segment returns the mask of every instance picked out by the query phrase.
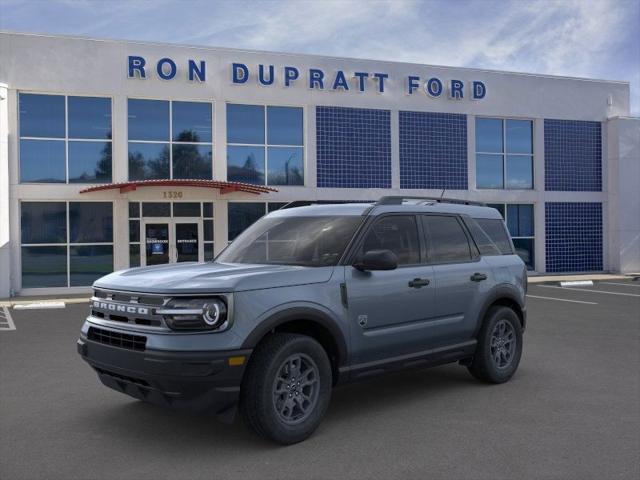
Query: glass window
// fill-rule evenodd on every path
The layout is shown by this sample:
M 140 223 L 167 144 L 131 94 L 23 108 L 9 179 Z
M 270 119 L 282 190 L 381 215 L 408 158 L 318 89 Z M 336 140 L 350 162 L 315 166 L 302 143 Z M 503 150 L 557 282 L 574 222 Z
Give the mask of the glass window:
M 143 217 L 171 217 L 171 204 L 163 202 L 146 202 L 142 204 L 142 213 Z
M 70 243 L 80 243 L 113 242 L 113 207 L 111 202 L 69 202 Z
M 474 218 L 466 218 L 465 222 L 478 248 L 479 252 L 483 255 L 501 255 L 501 252 L 489 236 L 480 226 Z
M 459 263 L 471 261 L 471 251 L 467 237 L 458 219 L 454 217 L 444 216 L 430 216 L 422 215 L 423 224 L 427 233 L 428 257 L 430 263 Z
M 178 179 L 212 179 L 213 172 L 212 171 L 212 147 L 209 145 L 187 144 L 172 144 L 173 178 Z
M 201 208 L 200 203 L 193 202 L 185 203 L 181 202 L 173 203 L 173 217 L 201 217 Z
M 533 189 L 533 184 L 532 157 L 527 155 L 507 155 L 507 160 L 506 169 L 507 173 L 506 177 L 507 181 L 507 188 L 514 189 Z
M 227 142 L 239 144 L 265 144 L 265 112 L 263 106 L 253 105 L 227 104 Z
M 67 101 L 68 103 L 68 120 L 69 138 L 86 139 L 112 139 L 111 126 L 111 99 L 100 97 L 80 97 L 70 96 Z
M 214 257 L 214 244 L 212 243 L 205 243 L 204 246 L 204 261 L 206 262 L 213 261 Z
M 69 141 L 68 146 L 69 172 L 69 183 L 110 183 L 112 179 L 112 142 L 105 142 Z
M 268 179 L 267 183 L 271 185 L 304 185 L 303 168 L 303 149 L 300 147 L 268 147 Z
M 63 202 L 21 202 L 21 240 L 23 244 L 62 243 L 66 243 L 67 239 L 66 222 L 66 204 Z
M 67 246 L 29 246 L 21 248 L 22 278 L 22 288 L 28 288 L 53 287 L 67 287 Z
M 210 103 L 192 102 L 176 102 L 172 102 L 172 139 L 176 142 L 201 142 L 212 143 L 212 108 Z
M 203 217 L 206 218 L 213 218 L 213 203 L 211 202 L 204 202 L 203 205 Z
M 60 138 L 65 138 L 65 97 L 58 95 L 52 95 L 30 94 L 19 93 L 20 137 Z
M 113 245 L 92 245 L 88 246 L 70 246 L 70 286 L 85 286 L 90 285 L 99 278 L 113 271 Z
M 264 217 L 251 226 L 239 237 L 218 257 L 217 261 L 225 263 L 284 264 L 317 267 L 336 265 L 358 226 L 363 221 L 361 216 L 276 217 Z
M 477 188 L 496 189 L 500 189 L 504 188 L 503 173 L 503 159 L 502 155 L 478 154 L 476 158 L 476 180 Z
M 532 121 L 526 120 L 520 120 L 506 119 L 506 153 L 529 154 L 533 154 L 532 139 Z
M 130 220 L 129 223 L 129 241 L 132 242 L 140 242 L 140 221 L 138 220 Z
M 169 144 L 163 143 L 141 143 L 129 142 L 129 151 L 128 155 L 129 167 L 129 180 L 159 179 L 165 179 L 169 178 L 169 165 L 170 161 Z
M 393 215 L 385 217 L 376 221 L 372 227 L 367 233 L 363 241 L 360 251 L 360 255 L 372 250 L 376 250 L 383 249 L 392 251 L 398 257 L 398 265 L 416 264 L 420 263 L 420 247 L 416 221 L 414 216 L 407 216 Z
M 513 242 L 516 253 L 523 261 L 529 270 L 533 269 L 535 264 L 534 251 L 534 238 L 514 238 Z
M 30 140 L 20 139 L 20 181 L 23 183 L 64 183 L 66 179 L 65 154 L 65 142 L 54 140 Z
M 514 237 L 530 237 L 534 235 L 533 205 L 525 204 L 511 204 L 507 206 L 507 223 L 510 234 Z
M 491 153 L 503 153 L 503 127 L 501 119 L 483 118 L 476 118 L 476 152 Z
M 140 245 L 138 244 L 130 244 L 129 251 L 130 258 L 130 262 L 129 264 L 131 268 L 140 266 Z
M 128 99 L 128 136 L 129 140 L 169 141 L 169 102 L 157 100 Z
M 213 241 L 214 239 L 214 224 L 212 220 L 205 220 L 203 221 L 204 237 L 204 241 Z
M 288 204 L 290 202 L 269 202 L 267 205 L 267 212 L 269 213 L 278 210 Z
M 265 214 L 265 203 L 231 202 L 228 205 L 228 240 L 232 241 L 242 232 Z
M 132 218 L 139 218 L 140 216 L 140 206 L 139 202 L 129 202 L 129 217 Z
M 503 204 L 487 204 L 487 206 L 495 209 L 499 212 L 503 219 L 505 219 L 505 205 Z
M 269 106 L 267 109 L 267 131 L 268 139 L 267 143 L 271 145 L 280 145 L 303 146 L 303 109 L 298 107 L 289 107 Z
M 227 179 L 230 181 L 257 184 L 264 184 L 265 152 L 263 147 L 239 146 L 228 146 L 227 151 Z
M 512 254 L 513 252 L 510 240 L 505 228 L 503 220 L 498 219 L 477 219 L 475 220 L 498 248 L 502 254 Z
M 533 189 L 533 122 L 529 120 L 521 120 L 489 118 L 476 118 L 476 187 L 484 189 Z

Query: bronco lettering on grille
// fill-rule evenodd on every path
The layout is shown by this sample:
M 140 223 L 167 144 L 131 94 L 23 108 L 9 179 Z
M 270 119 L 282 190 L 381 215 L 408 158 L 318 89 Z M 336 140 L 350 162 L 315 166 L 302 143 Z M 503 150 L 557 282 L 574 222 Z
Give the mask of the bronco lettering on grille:
M 116 312 L 129 313 L 133 314 L 148 315 L 150 310 L 146 307 L 141 307 L 124 305 L 99 301 L 93 301 L 93 307 L 100 309 L 113 311 Z

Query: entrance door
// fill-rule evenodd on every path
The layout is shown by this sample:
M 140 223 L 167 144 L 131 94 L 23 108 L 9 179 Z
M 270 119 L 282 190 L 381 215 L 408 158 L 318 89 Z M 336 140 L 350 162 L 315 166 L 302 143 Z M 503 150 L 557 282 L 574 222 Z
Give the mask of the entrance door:
M 142 265 L 147 266 L 180 262 L 193 262 L 204 261 L 202 220 L 198 218 L 181 218 L 177 219 L 167 218 L 155 218 L 147 220 L 143 219 L 144 253 L 142 257 Z

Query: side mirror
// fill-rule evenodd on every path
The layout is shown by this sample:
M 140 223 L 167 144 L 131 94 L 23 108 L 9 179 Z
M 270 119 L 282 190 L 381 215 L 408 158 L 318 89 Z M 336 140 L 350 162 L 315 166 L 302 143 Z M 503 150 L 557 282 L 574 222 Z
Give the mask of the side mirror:
M 398 264 L 398 260 L 396 255 L 392 251 L 384 249 L 380 249 L 378 250 L 372 250 L 365 252 L 362 257 L 354 262 L 353 267 L 361 271 L 388 270 L 393 270 L 397 268 Z

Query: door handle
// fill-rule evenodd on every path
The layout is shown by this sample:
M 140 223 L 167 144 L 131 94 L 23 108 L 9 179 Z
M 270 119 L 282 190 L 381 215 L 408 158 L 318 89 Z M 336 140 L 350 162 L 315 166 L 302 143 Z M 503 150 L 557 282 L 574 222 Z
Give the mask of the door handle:
M 472 275 L 471 274 L 470 280 L 472 281 L 479 282 L 487 279 L 488 278 L 486 274 L 477 272 Z
M 424 286 L 428 286 L 430 284 L 430 280 L 428 279 L 427 279 L 416 278 L 408 282 L 408 286 L 412 288 L 420 288 Z

